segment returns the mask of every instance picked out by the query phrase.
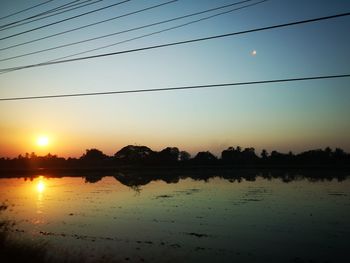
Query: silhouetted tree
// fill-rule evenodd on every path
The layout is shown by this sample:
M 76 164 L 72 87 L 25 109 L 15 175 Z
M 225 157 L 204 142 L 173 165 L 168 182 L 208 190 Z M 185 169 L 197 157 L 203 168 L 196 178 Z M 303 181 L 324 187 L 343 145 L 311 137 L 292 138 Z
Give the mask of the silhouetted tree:
M 217 161 L 217 157 L 213 155 L 213 154 L 208 151 L 204 152 L 198 152 L 196 156 L 193 159 L 194 162 L 202 164 L 212 164 L 216 162 Z
M 346 155 L 344 151 L 345 150 L 339 149 L 341 148 L 336 148 L 334 152 L 334 157 L 340 159 L 344 158 Z
M 87 149 L 85 154 L 83 154 L 80 158 L 80 159 L 82 162 L 81 164 L 84 166 L 101 166 L 106 165 L 108 158 L 108 156 L 106 155 L 101 151 L 97 149 Z
M 188 164 L 204 164 L 215 165 L 220 163 L 234 165 L 238 167 L 242 166 L 247 167 L 253 167 L 257 164 L 261 166 L 265 166 L 278 167 L 282 166 L 287 167 L 333 167 L 350 168 L 350 154 L 346 153 L 343 149 L 337 148 L 334 151 L 330 148 L 310 150 L 297 154 L 293 154 L 290 150 L 287 154 L 276 151 L 272 151 L 270 156 L 266 150 L 262 150 L 260 158 L 255 154 L 255 148 L 246 148 L 243 150 L 238 145 L 236 148 L 230 147 L 223 151 L 222 150 L 220 162 L 214 155 L 209 152 L 200 152 L 191 160 L 190 155 L 187 151 L 181 151 L 176 147 L 167 147 L 158 153 L 145 146 L 139 146 L 127 145 L 115 154 L 113 158 L 106 155 L 101 151 L 97 149 L 88 149 L 79 159 L 73 158 L 64 159 L 50 153 L 45 156 L 37 156 L 33 151 L 31 154 L 27 153 L 23 156 L 21 153 L 15 158 L 0 158 L 0 167 L 5 175 L 7 169 L 26 169 L 29 171 L 39 168 L 95 168 L 93 167 L 102 168 L 114 166 L 122 164 L 150 164 L 154 165 L 167 164 L 176 164 L 180 162 L 185 162 Z M 93 181 L 99 178 L 90 177 L 87 181 Z M 291 179 L 287 176 L 283 179 L 287 181 Z M 170 177 L 168 179 L 170 183 L 174 178 Z M 139 180 L 144 180 L 144 177 Z
M 326 148 L 328 150 L 324 151 L 320 149 L 306 151 L 301 153 L 296 156 L 296 162 L 298 165 L 309 166 L 319 166 L 330 165 L 330 164 L 335 162 L 334 158 L 334 152 L 333 154 Z
M 332 154 L 332 149 L 330 147 L 326 147 L 324 150 L 324 151 L 326 154 L 326 155 L 330 157 Z
M 268 153 L 266 149 L 263 149 L 261 153 L 261 156 L 263 160 L 267 160 L 268 156 Z
M 239 146 L 235 149 L 234 147 L 230 147 L 222 152 L 221 154 L 221 158 L 224 163 L 237 164 L 239 163 L 241 156 L 240 157 L 241 149 Z
M 97 149 L 87 149 L 85 154 L 83 154 L 80 158 L 81 160 L 92 161 L 99 161 L 104 160 L 108 158 L 108 156 L 106 155 L 101 151 Z
M 190 160 L 191 154 L 186 151 L 181 151 L 180 154 L 180 161 L 184 162 Z
M 253 164 L 259 159 L 257 155 L 255 153 L 255 149 L 253 148 L 245 148 L 242 152 L 241 147 L 237 146 L 236 149 L 234 147 L 230 147 L 222 152 L 222 162 L 224 163 L 238 165 L 242 165 Z
M 252 147 L 248 148 L 245 148 L 242 152 L 241 154 L 243 158 L 243 162 L 247 164 L 247 163 L 249 164 L 253 164 L 257 159 L 258 161 L 258 157 L 255 153 L 255 149 Z
M 113 156 L 119 161 L 129 163 L 143 163 L 151 161 L 155 152 L 151 150 L 151 149 L 145 146 L 139 146 L 129 145 L 124 147 Z
M 270 164 L 279 165 L 286 165 L 288 164 L 288 160 L 290 159 L 288 154 L 281 153 L 277 151 L 273 150 L 275 151 L 272 151 L 270 156 L 269 158 Z
M 157 161 L 157 162 L 166 163 L 174 163 L 178 161 L 179 157 L 179 153 L 180 153 L 178 148 L 176 147 L 168 147 L 157 153 L 156 157 Z

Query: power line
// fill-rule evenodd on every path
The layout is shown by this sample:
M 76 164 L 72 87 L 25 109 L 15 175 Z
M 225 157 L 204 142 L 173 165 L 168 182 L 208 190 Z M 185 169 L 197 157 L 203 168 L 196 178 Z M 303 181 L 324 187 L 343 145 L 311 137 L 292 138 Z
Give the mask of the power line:
M 87 2 L 91 2 L 93 0 L 83 0 L 85 1 L 79 0 L 74 0 L 72 1 L 62 5 L 48 10 L 44 12 L 40 13 L 37 15 L 35 16 L 43 15 L 54 12 L 69 8 L 79 5 L 81 5 Z
M 5 27 L 6 28 L 0 27 L 0 31 L 7 30 L 16 27 L 24 25 L 48 18 L 65 13 L 71 11 L 91 5 L 92 5 L 105 0 L 97 0 L 93 2 L 90 1 L 92 0 L 87 0 L 85 1 L 73 4 L 71 3 L 67 6 L 63 7 L 63 6 L 52 9 L 41 13 L 31 17 L 26 18 L 21 21 L 13 22 L 14 25 Z M 19 23 L 26 20 L 31 20 L 21 23 Z M 36 19 L 33 19 L 37 17 L 40 17 Z M 49 13 L 54 13 L 52 14 Z
M 20 97 L 0 98 L 0 101 L 16 101 L 21 100 L 44 99 L 60 98 L 69 97 L 96 96 L 101 95 L 112 95 L 132 93 L 160 92 L 167 91 L 189 90 L 194 89 L 220 88 L 232 86 L 254 85 L 258 84 L 279 83 L 287 82 L 304 81 L 314 80 L 331 79 L 350 77 L 350 74 L 345 74 L 341 75 L 329 75 L 308 77 L 304 77 L 281 79 L 265 80 L 242 82 L 225 83 L 217 84 L 212 84 L 198 85 L 188 86 L 170 87 L 164 88 L 144 89 L 132 90 L 110 91 L 101 92 L 85 93 L 64 94 L 52 95 L 32 96 L 24 97 Z
M 92 26 L 107 22 L 128 16 L 139 13 L 149 10 L 166 5 L 177 1 L 179 0 L 172 0 L 167 2 L 148 7 L 131 12 L 120 15 L 107 19 L 96 22 L 82 26 L 68 30 L 56 33 L 36 39 L 21 43 L 10 46 L 4 48 L 0 48 L 0 51 L 6 50 L 12 48 L 39 41 L 46 39 L 64 34 L 86 28 Z
M 115 35 L 133 31 L 161 24 L 181 19 L 200 14 L 224 8 L 242 3 L 251 1 L 253 0 L 245 0 L 239 2 L 227 5 L 221 6 L 214 8 L 208 9 L 204 11 L 194 13 L 174 18 L 154 23 L 125 30 L 101 36 L 87 39 L 75 42 L 68 44 L 55 47 L 53 48 L 59 48 L 68 46 L 82 43 L 99 39 Z M 37 41 L 42 40 L 40 37 L 38 40 L 35 39 L 31 41 L 27 42 L 21 43 L 3 48 L 0 48 L 0 52 L 1 51 L 9 49 L 23 45 Z M 67 33 L 66 31 L 63 31 L 62 34 Z M 50 37 L 49 35 L 47 38 Z M 77 28 L 80 29 L 82 28 Z
M 43 2 L 39 4 L 32 6 L 16 12 L 10 14 L 2 17 L 0 17 L 0 20 L 13 16 L 26 11 L 33 9 L 42 5 L 44 5 L 50 2 L 55 1 L 53 0 L 49 0 L 44 2 Z
M 78 2 L 81 0 L 73 0 L 73 1 L 66 3 L 58 7 L 50 9 L 46 11 L 38 13 L 34 15 L 28 16 L 30 17 L 23 18 L 19 20 L 11 22 L 8 23 L 0 26 L 0 31 L 1 31 L 12 28 L 17 26 L 19 26 L 15 24 L 17 24 L 24 21 L 37 17 L 38 17 L 50 12 L 56 11 L 57 8 L 62 7 L 69 5 L 73 4 L 72 3 Z M 29 21 L 28 23 L 30 23 Z
M 83 0 L 85 1 L 79 0 L 75 0 L 79 3 L 73 3 L 76 1 L 73 1 L 64 5 L 60 6 L 42 13 L 42 15 L 49 13 L 50 13 L 66 9 L 71 8 L 77 6 L 86 5 L 83 4 L 88 3 L 87 5 L 91 4 L 87 2 L 90 2 L 94 0 Z M 105 1 L 103 0 L 98 0 L 100 1 L 96 1 L 96 2 Z M 95 3 L 94 1 L 93 3 Z
M 36 54 L 45 52 L 61 48 L 83 43 L 104 38 L 120 34 L 137 30 L 174 21 L 196 15 L 201 14 L 212 11 L 247 2 L 252 0 L 246 0 L 240 2 L 215 8 L 214 8 L 199 12 L 162 21 L 138 27 L 109 34 L 97 37 L 79 41 L 54 47 L 49 48 L 31 52 L 6 58 L 0 60 L 0 62 L 6 61 L 18 58 Z M 225 14 L 252 6 L 268 1 L 269 0 L 263 0 L 258 2 L 237 8 L 232 9 L 202 18 L 195 20 L 179 25 L 168 28 L 150 33 L 135 37 L 129 39 L 114 43 L 100 47 L 62 57 L 52 60 L 53 61 L 75 56 L 103 49 L 109 47 L 128 42 L 138 39 L 168 31 L 189 25 L 209 19 Z
M 100 8 L 84 13 L 67 18 L 54 22 L 47 24 L 34 28 L 24 31 L 14 34 L 1 38 L 0 39 L 0 40 L 4 40 L 27 33 L 31 32 L 44 28 L 54 25 L 71 20 L 77 18 L 93 13 L 110 8 L 130 1 L 132 0 L 123 0 L 123 1 L 116 3 Z
M 9 29 L 20 26 L 35 22 L 44 19 L 48 18 L 64 13 L 94 4 L 105 0 L 97 0 L 93 2 L 90 2 L 93 0 L 86 0 L 82 2 L 79 1 L 81 0 L 75 0 L 65 4 L 46 11 L 40 13 L 23 19 L 0 26 L 0 31 L 8 30 Z M 37 17 L 39 17 L 37 19 L 33 19 Z M 50 13 L 55 13 L 53 14 Z M 48 15 L 46 16 L 43 15 Z M 31 20 L 29 21 L 26 20 Z
M 139 36 L 131 38 L 121 41 L 103 46 L 95 48 L 85 51 L 76 53 L 62 57 L 48 61 L 49 62 L 51 62 L 69 58 L 72 57 L 96 51 L 110 47 L 140 39 L 150 36 L 158 34 L 169 31 L 183 27 L 206 20 L 222 15 L 235 11 L 250 7 L 267 1 L 269 0 L 262 0 L 262 1 L 250 4 L 237 8 L 222 12 L 199 19 L 175 26 L 174 26 L 157 31 L 149 33 Z
M 55 61 L 41 63 L 15 67 L 9 68 L 0 69 L 0 71 L 7 71 L 0 73 L 1 75 L 10 71 L 19 70 L 29 68 L 59 64 L 91 59 L 119 55 L 129 53 L 137 52 L 161 48 L 172 46 L 181 45 L 198 42 L 215 39 L 238 35 L 274 29 L 303 24 L 326 20 L 342 17 L 349 16 L 350 12 L 346 12 L 348 13 L 344 13 L 328 16 L 311 19 L 292 22 L 265 27 L 252 29 L 224 34 L 211 36 L 202 38 L 199 38 L 163 44 L 126 50 L 109 53 L 105 53 L 91 56 L 82 57 L 71 59 Z

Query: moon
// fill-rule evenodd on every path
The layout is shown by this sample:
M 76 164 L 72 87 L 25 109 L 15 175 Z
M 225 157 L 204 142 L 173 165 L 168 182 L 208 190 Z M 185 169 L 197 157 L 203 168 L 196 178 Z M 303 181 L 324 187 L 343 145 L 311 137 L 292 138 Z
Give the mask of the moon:
M 256 50 L 252 50 L 251 53 L 252 56 L 256 56 L 257 55 L 257 51 Z
M 37 139 L 37 145 L 41 147 L 44 147 L 48 145 L 49 143 L 49 138 L 46 136 L 39 136 Z

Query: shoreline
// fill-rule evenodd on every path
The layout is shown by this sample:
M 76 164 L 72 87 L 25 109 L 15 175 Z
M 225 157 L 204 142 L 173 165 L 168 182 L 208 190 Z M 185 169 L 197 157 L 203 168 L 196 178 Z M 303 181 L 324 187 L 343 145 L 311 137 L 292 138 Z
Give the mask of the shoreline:
M 350 167 L 346 166 L 305 166 L 248 166 L 226 165 L 169 165 L 159 166 L 137 165 L 120 165 L 122 166 L 86 167 L 63 167 L 41 168 L 0 168 L 0 178 L 19 178 L 36 177 L 41 175 L 49 177 L 86 177 L 93 176 L 97 177 L 112 176 L 130 178 L 138 177 L 141 178 L 164 179 L 172 177 L 186 177 L 205 178 L 218 176 L 231 178 L 264 176 L 269 177 L 302 176 L 314 178 L 333 178 L 350 176 Z

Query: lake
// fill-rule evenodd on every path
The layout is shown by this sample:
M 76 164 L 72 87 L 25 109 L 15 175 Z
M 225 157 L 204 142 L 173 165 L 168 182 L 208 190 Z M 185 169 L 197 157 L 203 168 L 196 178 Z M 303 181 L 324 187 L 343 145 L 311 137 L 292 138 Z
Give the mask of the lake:
M 257 174 L 252 178 L 226 179 L 214 176 L 200 180 L 182 176 L 173 182 L 166 182 L 162 180 L 151 180 L 142 184 L 122 181 L 123 176 L 62 177 L 58 178 L 41 175 L 30 178 L 0 178 L 0 202 L 5 202 L 9 207 L 1 213 L 1 218 L 16 221 L 11 230 L 11 236 L 16 239 L 30 240 L 47 242 L 53 257 L 59 257 L 62 253 L 81 258 L 85 262 L 292 262 L 350 262 L 348 249 L 350 242 L 350 177 L 312 180 L 301 175 L 288 180 L 277 178 L 267 178 Z

